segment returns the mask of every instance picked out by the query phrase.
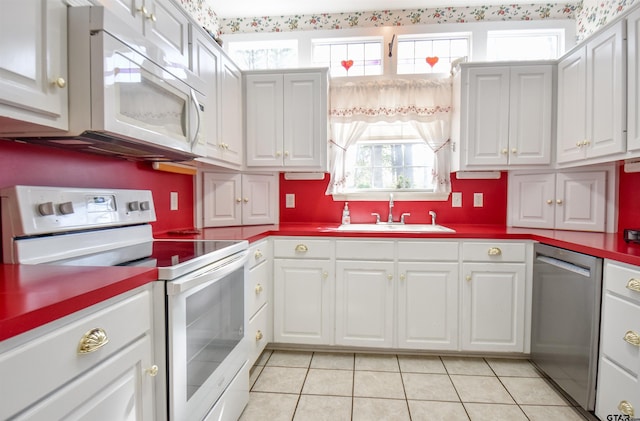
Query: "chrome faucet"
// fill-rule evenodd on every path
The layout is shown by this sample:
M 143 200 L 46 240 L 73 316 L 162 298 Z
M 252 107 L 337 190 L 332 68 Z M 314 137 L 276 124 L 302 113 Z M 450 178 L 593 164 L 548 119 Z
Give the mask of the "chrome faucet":
M 389 206 L 388 223 L 392 223 L 393 221 L 393 213 L 392 215 L 394 205 L 393 194 L 394 193 L 390 193 Z
M 436 225 L 436 212 L 434 211 L 429 211 L 429 215 L 431 216 L 431 223 L 432 225 Z

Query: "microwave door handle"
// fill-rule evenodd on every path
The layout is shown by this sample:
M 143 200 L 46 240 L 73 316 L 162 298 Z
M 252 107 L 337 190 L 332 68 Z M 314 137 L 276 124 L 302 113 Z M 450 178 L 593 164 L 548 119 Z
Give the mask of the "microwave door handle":
M 196 130 L 190 143 L 190 145 L 192 152 L 197 140 L 200 131 L 201 121 L 201 109 L 194 90 L 190 88 L 190 94 L 191 100 L 195 108 L 197 117 L 197 123 Z

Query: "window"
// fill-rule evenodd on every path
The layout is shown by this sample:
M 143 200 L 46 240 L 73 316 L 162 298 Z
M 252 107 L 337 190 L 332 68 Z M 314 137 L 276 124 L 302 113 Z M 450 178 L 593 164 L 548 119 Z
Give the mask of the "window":
M 329 67 L 332 77 L 351 76 L 379 75 L 383 74 L 382 48 L 382 37 L 376 37 L 374 38 L 354 38 L 347 40 L 315 40 L 312 42 L 313 46 L 312 57 L 313 65 L 318 66 Z
M 368 192 L 380 190 L 405 190 L 433 191 L 433 170 L 434 154 L 427 144 L 420 138 L 409 123 L 382 123 L 371 124 L 363 136 L 352 146 L 346 151 L 346 167 L 353 169 L 347 177 L 346 192 Z
M 231 57 L 239 67 L 243 70 L 276 69 L 298 67 L 298 40 L 279 40 L 276 41 L 230 42 L 228 50 Z
M 450 72 L 451 62 L 465 56 L 469 56 L 470 35 L 466 34 L 440 34 L 436 36 L 422 36 L 418 37 L 414 35 L 410 37 L 402 36 L 398 37 L 397 52 L 397 74 L 415 74 L 446 73 Z
M 564 52 L 564 29 L 550 29 L 548 30 L 528 30 L 488 31 L 487 59 L 491 61 L 500 60 L 525 60 L 548 59 L 555 59 L 561 56 Z

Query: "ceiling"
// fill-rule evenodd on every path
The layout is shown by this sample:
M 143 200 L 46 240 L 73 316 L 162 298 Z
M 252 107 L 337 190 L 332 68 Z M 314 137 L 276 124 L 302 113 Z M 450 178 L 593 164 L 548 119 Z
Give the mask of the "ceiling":
M 469 6 L 490 5 L 489 0 L 366 0 L 324 0 L 320 1 L 298 0 L 206 0 L 210 6 L 220 18 L 268 16 L 282 16 L 300 14 L 335 13 L 362 11 L 373 11 L 443 7 L 458 6 Z M 495 2 L 496 5 L 507 4 L 519 4 L 548 3 L 544 0 L 504 0 Z

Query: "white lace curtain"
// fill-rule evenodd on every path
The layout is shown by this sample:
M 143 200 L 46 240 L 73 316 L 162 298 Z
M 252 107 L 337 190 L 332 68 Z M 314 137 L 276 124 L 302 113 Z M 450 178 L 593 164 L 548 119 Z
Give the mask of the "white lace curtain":
M 434 170 L 433 175 L 437 193 L 450 193 L 450 146 L 451 81 L 447 79 L 433 79 L 383 80 L 360 82 L 332 82 L 330 89 L 330 110 L 329 114 L 331 135 L 329 149 L 330 153 L 329 160 L 330 180 L 326 194 L 343 193 L 349 169 L 345 167 L 345 151 L 360 138 L 366 129 L 368 124 L 382 121 L 393 122 L 399 121 L 410 122 L 426 143 L 434 152 Z

